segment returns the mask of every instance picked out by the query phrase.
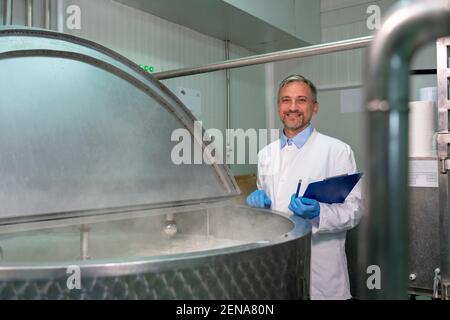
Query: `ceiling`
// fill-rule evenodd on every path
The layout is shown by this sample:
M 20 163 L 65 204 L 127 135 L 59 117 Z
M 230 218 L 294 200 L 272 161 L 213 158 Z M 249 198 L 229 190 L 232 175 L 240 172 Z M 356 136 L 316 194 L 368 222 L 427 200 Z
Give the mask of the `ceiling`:
M 213 37 L 224 40 L 229 40 L 234 44 L 243 47 L 256 53 L 264 53 L 300 47 L 310 44 L 252 15 L 221 0 L 154 0 L 150 1 L 146 0 L 116 0 L 116 1 L 128 6 L 144 11 L 164 19 Z

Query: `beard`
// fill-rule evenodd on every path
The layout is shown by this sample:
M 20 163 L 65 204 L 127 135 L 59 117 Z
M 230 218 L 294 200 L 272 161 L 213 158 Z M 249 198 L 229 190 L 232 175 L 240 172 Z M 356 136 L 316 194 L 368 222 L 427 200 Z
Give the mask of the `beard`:
M 286 112 L 283 117 L 282 122 L 284 125 L 285 129 L 289 130 L 290 131 L 297 131 L 307 126 L 308 124 L 303 113 L 301 112 Z M 288 118 L 292 114 L 296 114 L 299 120 L 295 121 L 289 121 Z

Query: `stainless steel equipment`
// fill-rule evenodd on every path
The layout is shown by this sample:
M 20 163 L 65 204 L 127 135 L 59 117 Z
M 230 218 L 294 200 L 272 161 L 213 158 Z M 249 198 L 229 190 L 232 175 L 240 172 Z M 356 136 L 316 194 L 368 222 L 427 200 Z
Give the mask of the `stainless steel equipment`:
M 3 249 L 3 258 L 0 262 L 0 299 L 212 299 L 302 299 L 308 296 L 308 263 L 305 255 L 309 249 L 308 232 L 293 221 L 276 214 L 232 205 L 213 205 L 209 204 L 172 209 L 156 210 L 117 214 L 101 218 L 66 219 L 62 221 L 23 225 L 12 229 L 3 227 L 0 242 Z M 164 233 L 165 217 L 171 211 L 180 229 L 176 236 L 170 237 Z M 80 289 L 69 286 L 73 268 L 80 268 Z M 86 229 L 80 231 L 79 223 L 85 226 L 89 223 L 89 237 L 80 243 L 80 237 Z
M 366 222 L 363 257 L 362 266 L 377 265 L 382 273 L 381 288 L 373 290 L 365 289 L 365 297 L 391 299 L 406 298 L 408 283 L 408 234 L 415 226 L 411 223 L 414 219 L 408 219 L 407 165 L 408 161 L 408 124 L 409 68 L 412 55 L 418 47 L 437 38 L 450 34 L 450 1 L 438 0 L 434 1 L 402 1 L 386 19 L 372 44 L 368 63 L 367 96 L 369 115 L 368 129 L 369 133 L 369 155 L 370 210 Z M 449 222 L 449 212 L 441 207 L 440 227 L 441 233 L 440 254 L 442 287 L 444 291 L 443 297 L 447 298 L 449 253 L 447 249 L 442 249 L 448 246 Z M 445 128 L 439 128 L 448 133 L 448 110 L 446 101 L 445 111 L 440 111 L 446 113 Z M 429 223 L 436 223 L 435 217 L 430 217 Z M 444 154 L 448 157 L 448 148 L 446 144 Z M 422 249 L 427 250 L 425 245 Z
M 219 219 L 232 214 L 240 226 L 246 226 L 242 219 L 267 216 L 267 212 L 215 203 L 238 193 L 233 179 L 224 166 L 178 167 L 163 163 L 171 147 L 158 142 L 176 128 L 186 128 L 193 133 L 192 116 L 169 91 L 153 78 L 122 57 L 95 44 L 74 37 L 36 30 L 1 30 L 0 35 L 0 66 L 5 72 L 0 73 L 0 120 L 0 148 L 7 151 L 0 155 L 1 180 L 0 197 L 2 202 L 0 237 L 0 297 L 70 297 L 79 298 L 118 297 L 129 297 L 274 298 L 281 298 L 306 296 L 309 250 L 308 228 L 299 221 L 271 214 L 277 232 L 249 239 L 227 234 L 224 239 L 232 245 L 221 249 L 204 239 L 223 239 L 223 232 L 211 233 L 215 226 L 230 222 Z M 408 211 L 407 162 L 407 114 L 409 61 L 419 45 L 450 33 L 450 0 L 403 1 L 387 19 L 371 47 L 368 76 L 370 177 L 370 215 L 363 221 L 357 265 L 363 298 L 405 298 L 408 292 L 438 295 L 440 286 L 443 298 L 449 298 L 449 246 L 448 147 L 450 140 L 448 128 L 448 41 L 442 39 L 438 51 L 439 91 L 439 153 L 437 161 L 441 166 L 439 193 L 432 189 L 412 188 Z M 156 74 L 161 79 L 363 47 L 372 42 L 372 37 L 362 38 Z M 25 252 L 23 238 L 30 244 L 46 243 L 60 232 L 66 232 L 68 241 L 76 244 L 67 253 L 54 255 L 36 249 L 45 261 L 20 255 L 11 260 L 9 248 L 18 248 L 15 252 Z M 167 247 L 146 246 L 147 242 L 175 244 L 177 239 L 202 239 L 201 243 L 211 245 L 189 253 L 167 253 Z M 73 263 L 80 266 L 89 288 L 79 292 L 66 290 L 67 268 Z M 125 237 L 121 230 L 132 230 L 127 237 L 141 250 L 147 250 L 143 257 L 120 243 L 101 251 L 96 246 L 99 238 Z M 381 290 L 367 291 L 367 268 L 371 265 L 381 266 Z M 254 288 L 243 295 L 239 279 L 247 277 Z M 115 118 L 123 112 L 123 101 L 130 101 L 130 119 Z M 48 146 L 63 146 L 67 140 L 79 154 Z M 196 221 L 199 229 L 183 228 L 183 221 Z M 153 153 L 141 137 L 149 137 L 157 153 Z M 77 80 L 87 75 L 91 81 L 84 86 Z M 436 214 L 426 217 L 419 214 L 426 208 Z M 265 287 L 266 283 L 279 283 L 282 288 Z M 70 98 L 63 101 L 57 100 L 68 93 Z M 16 111 L 12 118 L 2 117 Z M 284 271 L 278 273 L 280 260 Z M 277 279 L 267 281 L 267 274 Z M 26 109 L 39 104 L 39 109 Z M 44 157 L 35 157 L 41 150 Z M 289 277 L 297 272 L 299 278 Z M 150 236 L 145 230 L 154 230 Z
M 440 254 L 439 250 L 440 246 L 439 231 L 439 188 L 409 187 L 409 202 L 408 223 L 408 277 L 408 293 L 416 295 L 423 295 L 432 297 L 438 293 L 435 284 L 435 271 L 440 265 Z M 431 159 L 435 161 L 437 166 L 437 158 Z
M 174 164 L 171 160 L 173 148 L 179 141 L 171 141 L 172 133 L 181 130 L 186 133 L 194 154 L 206 146 L 194 136 L 194 117 L 168 89 L 141 68 L 123 57 L 97 44 L 71 36 L 38 29 L 0 29 L 0 210 L 0 299 L 66 299 L 111 299 L 115 298 L 136 299 L 300 299 L 308 297 L 309 285 L 310 226 L 302 220 L 265 210 L 256 210 L 229 204 L 228 200 L 239 194 L 239 189 L 226 166 L 215 164 Z

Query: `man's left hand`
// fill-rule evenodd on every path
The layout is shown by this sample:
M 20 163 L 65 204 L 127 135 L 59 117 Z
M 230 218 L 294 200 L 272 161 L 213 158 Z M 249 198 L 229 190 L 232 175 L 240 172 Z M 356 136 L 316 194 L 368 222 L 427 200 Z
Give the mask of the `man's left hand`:
M 320 215 L 320 206 L 319 202 L 313 199 L 302 197 L 296 197 L 293 193 L 290 203 L 288 207 L 294 214 L 299 216 L 304 219 L 314 219 Z

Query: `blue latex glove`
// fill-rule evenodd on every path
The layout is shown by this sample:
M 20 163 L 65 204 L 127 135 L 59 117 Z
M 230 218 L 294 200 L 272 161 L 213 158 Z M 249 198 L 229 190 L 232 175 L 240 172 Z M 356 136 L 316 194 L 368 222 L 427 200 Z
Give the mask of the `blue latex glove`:
M 293 193 L 290 203 L 288 207 L 294 214 L 299 216 L 305 219 L 314 219 L 320 215 L 320 206 L 319 202 L 313 199 L 302 197 L 296 197 Z
M 257 190 L 253 192 L 247 197 L 247 205 L 254 208 L 270 208 L 272 202 L 265 192 L 262 190 Z

